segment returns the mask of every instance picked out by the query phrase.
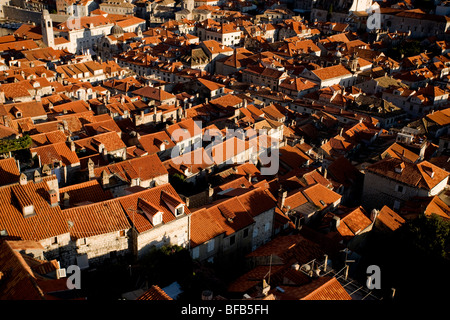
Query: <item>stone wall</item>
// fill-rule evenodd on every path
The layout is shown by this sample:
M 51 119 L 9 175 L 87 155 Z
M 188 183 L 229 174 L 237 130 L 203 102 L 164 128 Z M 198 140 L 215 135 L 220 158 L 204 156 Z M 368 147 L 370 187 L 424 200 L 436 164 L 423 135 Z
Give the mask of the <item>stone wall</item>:
M 74 254 L 79 255 L 87 254 L 89 260 L 89 264 L 94 264 L 99 263 L 110 257 L 110 252 L 115 252 L 119 255 L 126 255 L 129 251 L 129 245 L 128 238 L 126 235 L 129 230 L 126 230 L 124 235 L 121 236 L 119 231 L 116 231 L 87 238 L 85 243 L 83 245 L 82 240 L 77 240 L 77 243 L 72 243 L 74 247 Z M 73 258 L 73 264 L 76 264 L 75 256 Z
M 42 19 L 42 15 L 40 12 L 32 11 L 11 6 L 5 6 L 7 5 L 3 6 L 3 10 L 5 19 L 27 23 L 32 22 L 37 23 L 35 24 L 40 25 Z
M 134 239 L 135 243 L 134 247 L 137 252 L 138 257 L 140 257 L 154 247 L 158 248 L 164 245 L 179 245 L 185 247 L 187 247 L 189 240 L 189 216 L 184 216 L 168 223 L 157 226 L 145 232 L 141 233 Z
M 428 196 L 428 192 L 425 190 L 411 187 L 407 185 L 375 174 L 370 172 L 366 172 L 364 180 L 364 185 L 363 189 L 362 202 L 366 210 L 379 209 L 386 205 L 395 210 L 398 209 L 393 205 L 397 202 L 401 205 L 406 201 L 415 196 Z M 404 188 L 402 192 L 397 191 L 397 186 L 401 186 Z

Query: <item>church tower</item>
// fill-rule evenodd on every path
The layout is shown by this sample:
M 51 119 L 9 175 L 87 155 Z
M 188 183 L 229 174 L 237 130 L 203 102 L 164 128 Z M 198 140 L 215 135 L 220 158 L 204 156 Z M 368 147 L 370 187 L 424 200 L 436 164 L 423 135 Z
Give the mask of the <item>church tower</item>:
M 358 57 L 356 53 L 353 53 L 350 58 L 348 64 L 348 66 L 351 72 L 354 73 L 358 70 Z
M 43 11 L 41 24 L 43 39 L 44 44 L 50 47 L 54 48 L 54 37 L 53 26 L 51 18 L 49 13 L 48 10 L 44 9 Z
M 194 9 L 194 0 L 184 0 L 182 6 L 183 9 L 187 9 L 188 10 L 192 13 Z

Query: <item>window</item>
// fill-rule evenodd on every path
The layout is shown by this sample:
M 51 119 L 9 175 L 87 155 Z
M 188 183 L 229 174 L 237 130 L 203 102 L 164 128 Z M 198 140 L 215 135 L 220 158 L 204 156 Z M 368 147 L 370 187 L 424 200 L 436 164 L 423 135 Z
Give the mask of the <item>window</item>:
M 235 244 L 235 235 L 232 235 L 229 239 L 229 245 L 231 246 Z
M 125 233 L 126 235 L 125 230 L 120 230 L 119 233 L 120 237 L 125 237 Z
M 404 193 L 404 187 L 400 185 L 397 185 L 396 187 L 396 191 L 402 193 Z
M 196 247 L 192 250 L 192 257 L 193 259 L 197 259 L 199 256 L 199 248 L 198 246 Z
M 82 245 L 86 245 L 87 243 L 87 239 L 85 238 L 83 238 L 79 240 L 79 244 Z
M 58 238 L 57 237 L 53 237 L 52 240 L 52 244 L 57 244 L 58 242 Z
M 179 216 L 183 214 L 184 212 L 184 206 L 180 206 L 182 207 L 177 208 L 175 214 L 177 216 Z
M 162 223 L 162 214 L 159 212 L 155 214 L 152 218 L 152 222 L 154 226 Z
M 211 239 L 208 243 L 207 249 L 209 253 L 210 252 L 214 250 L 214 241 L 215 243 L 214 239 Z
M 243 238 L 247 238 L 249 233 L 249 229 L 247 227 L 245 230 L 244 228 L 243 234 Z

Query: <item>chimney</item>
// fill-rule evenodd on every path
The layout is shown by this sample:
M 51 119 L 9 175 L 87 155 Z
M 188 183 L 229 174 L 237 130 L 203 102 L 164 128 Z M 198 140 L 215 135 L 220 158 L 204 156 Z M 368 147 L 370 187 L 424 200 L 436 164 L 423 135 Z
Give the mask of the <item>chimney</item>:
M 26 185 L 27 183 L 27 176 L 23 173 L 22 173 L 19 178 L 19 181 L 20 185 Z
M 283 209 L 287 195 L 287 191 L 280 188 L 278 192 L 278 205 L 281 210 Z
M 38 183 L 42 181 L 42 178 L 38 170 L 35 170 L 34 173 L 33 177 L 33 181 L 36 183 Z
M 211 184 L 208 184 L 208 201 L 211 202 L 214 194 L 214 189 L 213 189 Z
M 261 288 L 262 290 L 261 291 L 262 295 L 267 296 L 269 291 L 270 291 L 270 285 L 265 281 L 267 280 L 263 279 L 262 284 L 262 288 Z
M 104 171 L 106 170 L 102 171 L 101 176 L 101 182 L 102 186 L 105 186 L 109 184 L 109 177 L 106 171 Z
M 69 208 L 70 206 L 70 197 L 68 193 L 66 192 L 64 192 L 63 199 L 63 204 L 64 208 Z
M 58 195 L 55 189 L 51 189 L 48 191 L 49 197 L 50 206 L 53 207 L 57 206 L 59 203 Z
M 43 175 L 47 176 L 51 175 L 51 171 L 50 167 L 46 164 L 45 163 L 42 167 L 42 171 Z
M 94 163 L 92 159 L 90 158 L 89 157 L 88 164 L 88 176 L 89 180 L 94 178 L 95 177 L 94 170 Z
M 340 224 L 340 218 L 338 216 L 334 216 L 331 222 L 329 223 L 331 224 L 330 227 L 331 231 L 336 231 Z
M 371 212 L 370 219 L 373 221 L 371 222 L 375 222 L 376 219 L 379 213 L 379 211 L 375 209 L 374 208 Z

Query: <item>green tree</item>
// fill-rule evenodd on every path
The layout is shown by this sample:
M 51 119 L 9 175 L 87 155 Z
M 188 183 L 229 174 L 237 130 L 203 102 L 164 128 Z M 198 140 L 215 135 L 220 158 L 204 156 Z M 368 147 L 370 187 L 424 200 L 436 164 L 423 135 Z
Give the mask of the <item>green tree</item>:
M 449 249 L 450 222 L 435 215 L 429 217 L 422 215 L 416 219 L 408 221 L 401 227 L 394 232 L 387 234 L 375 232 L 371 232 L 368 237 L 361 261 L 358 267 L 357 278 L 360 282 L 364 283 L 367 276 L 366 272 L 368 265 L 376 265 L 380 267 L 381 273 L 381 289 L 379 293 L 385 296 L 390 295 L 392 287 L 396 289 L 396 299 L 402 300 L 415 299 L 419 296 L 423 298 L 437 298 L 441 293 L 435 288 L 448 278 L 446 275 L 450 266 L 450 261 L 448 253 Z
M 158 248 L 160 249 L 155 248 L 141 258 L 139 262 L 142 274 L 147 280 L 149 285 L 156 284 L 162 287 L 170 284 L 175 281 L 179 282 L 182 287 L 186 282 L 186 280 L 192 275 L 193 269 L 192 259 L 188 250 L 180 246 L 174 245 L 169 245 Z
M 0 153 L 5 153 L 30 148 L 32 141 L 31 137 L 28 135 L 23 136 L 25 137 L 21 137 L 17 139 L 4 139 L 0 140 Z

